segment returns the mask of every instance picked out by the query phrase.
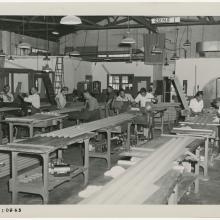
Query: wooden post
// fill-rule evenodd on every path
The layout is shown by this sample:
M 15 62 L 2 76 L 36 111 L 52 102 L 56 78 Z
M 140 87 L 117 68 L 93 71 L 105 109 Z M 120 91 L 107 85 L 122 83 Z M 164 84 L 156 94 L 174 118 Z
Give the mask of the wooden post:
M 3 113 L 0 113 L 0 144 L 2 144 L 3 137 L 2 126 Z
M 199 192 L 199 174 L 200 160 L 200 148 L 199 146 L 196 150 L 196 157 L 198 160 L 195 166 L 195 175 L 197 175 L 196 179 L 194 183 L 195 183 L 195 187 L 194 192 L 197 193 Z
M 13 204 L 17 204 L 17 199 L 18 195 L 17 188 L 17 178 L 18 172 L 17 159 L 18 153 L 16 152 L 12 152 L 12 202 Z
M 209 139 L 210 138 L 206 137 L 205 144 L 205 151 L 204 166 L 204 177 L 208 177 L 208 147 Z
M 110 129 L 107 129 L 106 133 L 107 131 L 107 164 L 109 170 L 111 167 L 111 133 Z
M 9 124 L 9 142 L 12 143 L 13 141 L 13 124 L 11 121 Z
M 49 191 L 48 183 L 49 179 L 49 174 L 48 176 L 49 169 L 48 165 L 49 161 L 49 154 L 44 154 L 42 155 L 43 163 L 43 203 L 46 204 L 48 203 Z
M 130 135 L 131 124 L 133 123 L 129 122 L 128 121 L 127 133 L 127 137 L 126 146 L 126 150 L 128 150 L 129 152 L 130 148 L 130 139 L 131 133 Z
M 84 154 L 84 173 L 83 171 L 84 175 L 84 185 L 87 185 L 88 184 L 89 170 L 89 139 L 85 139 L 84 142 L 85 151 Z
M 30 138 L 33 137 L 34 133 L 34 127 L 32 122 L 29 126 L 29 136 Z

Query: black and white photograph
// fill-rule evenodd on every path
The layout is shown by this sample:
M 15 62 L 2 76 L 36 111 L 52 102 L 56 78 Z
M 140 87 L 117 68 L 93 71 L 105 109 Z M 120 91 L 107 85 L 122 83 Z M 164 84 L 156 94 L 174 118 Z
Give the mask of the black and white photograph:
M 220 15 L 206 14 L 172 13 L 168 16 L 163 13 L 130 13 L 131 7 L 126 14 L 126 2 L 125 7 L 123 13 L 110 12 L 103 14 L 98 11 L 91 14 L 81 13 L 53 13 L 38 13 L 0 14 L 0 205 L 11 207 L 18 213 L 20 205 L 71 205 L 83 207 L 87 205 L 161 205 L 165 206 L 174 205 L 178 206 L 193 205 L 220 205 Z

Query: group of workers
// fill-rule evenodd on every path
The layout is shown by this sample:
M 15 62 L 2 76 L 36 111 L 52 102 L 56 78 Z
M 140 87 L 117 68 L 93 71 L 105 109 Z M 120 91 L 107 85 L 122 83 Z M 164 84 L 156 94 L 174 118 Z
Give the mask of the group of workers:
M 30 104 L 31 108 L 31 112 L 32 114 L 36 113 L 40 111 L 40 97 L 38 93 L 38 91 L 36 87 L 32 87 L 30 93 L 31 94 L 25 94 L 27 95 L 23 96 L 20 94 L 18 94 L 19 98 L 23 100 L 25 102 Z M 9 85 L 5 85 L 3 88 L 3 90 L 0 94 L 0 99 L 5 103 L 13 103 L 15 99 L 13 95 L 10 91 L 10 87 Z
M 147 91 L 145 88 L 141 88 L 136 98 L 133 98 L 131 94 L 125 92 L 124 89 L 120 89 L 117 95 L 112 87 L 108 85 L 107 89 L 106 104 L 109 109 L 114 110 L 115 106 L 117 109 L 117 102 L 126 102 L 132 104 L 139 104 L 140 107 L 145 107 L 146 102 L 155 102 L 156 99 L 152 93 L 152 90 Z M 18 95 L 23 101 L 31 104 L 31 109 L 32 113 L 40 112 L 40 97 L 37 88 L 32 87 L 29 95 L 25 97 Z M 194 115 L 201 114 L 203 111 L 204 106 L 203 97 L 203 91 L 198 91 L 195 96 L 195 97 L 190 100 L 189 105 L 190 111 L 190 115 Z M 89 91 L 87 89 L 82 93 L 85 99 L 85 103 L 84 110 L 91 112 L 99 109 L 99 105 L 97 99 L 91 95 Z M 57 105 L 57 109 L 61 109 L 65 107 L 67 103 L 66 96 L 68 92 L 68 87 L 63 87 L 60 92 L 59 91 L 55 98 Z M 0 94 L 0 99 L 5 103 L 11 103 L 14 101 L 14 97 L 10 90 L 10 85 L 5 85 L 2 92 Z

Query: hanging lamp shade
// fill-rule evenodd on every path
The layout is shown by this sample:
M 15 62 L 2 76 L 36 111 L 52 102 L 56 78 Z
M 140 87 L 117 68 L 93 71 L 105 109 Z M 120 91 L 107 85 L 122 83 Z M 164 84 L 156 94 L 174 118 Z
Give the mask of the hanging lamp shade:
M 66 16 L 62 18 L 61 17 L 60 24 L 69 25 L 77 25 L 82 23 L 81 19 L 78 17 L 73 15 L 70 15 Z
M 59 32 L 57 31 L 52 31 L 52 34 L 57 35 L 59 35 Z
M 42 71 L 45 72 L 50 73 L 48 72 L 52 72 L 52 70 L 47 63 L 46 65 L 42 67 Z
M 128 36 L 128 37 L 122 39 L 120 43 L 121 44 L 126 44 L 124 45 L 129 44 L 135 44 L 136 42 L 133 38 Z
M 174 53 L 172 57 L 171 56 L 170 60 L 174 61 L 179 59 L 179 55 L 178 57 L 176 53 Z
M 166 56 L 164 66 L 169 66 L 168 59 Z
M 14 58 L 10 55 L 8 59 L 10 61 L 14 60 Z
M 80 56 L 80 52 L 76 50 L 75 50 L 69 53 L 70 58 L 72 55 L 73 57 L 76 56 Z
M 43 59 L 45 61 L 50 61 L 50 57 L 49 59 L 48 55 L 47 53 Z
M 184 46 L 191 46 L 191 42 L 187 39 L 183 45 Z
M 18 48 L 23 49 L 31 49 L 31 45 L 28 43 L 24 42 L 20 42 L 18 45 Z
M 4 52 L 2 51 L 4 50 L 0 50 L 0 57 L 5 57 L 6 56 Z
M 152 49 L 151 53 L 154 54 L 162 54 L 163 53 L 162 49 L 161 49 L 156 46 L 155 45 Z

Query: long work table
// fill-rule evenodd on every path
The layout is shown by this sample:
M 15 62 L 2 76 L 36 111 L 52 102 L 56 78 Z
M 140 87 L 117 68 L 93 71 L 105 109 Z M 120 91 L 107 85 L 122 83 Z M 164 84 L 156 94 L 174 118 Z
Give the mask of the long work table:
M 112 179 L 94 193 L 84 199 L 78 200 L 80 205 L 85 204 L 105 205 L 126 204 L 171 204 L 178 202 L 177 195 L 172 195 L 175 187 L 175 194 L 178 194 L 177 189 L 175 186 L 179 180 L 180 171 L 176 170 L 173 170 L 173 162 L 184 155 L 191 155 L 196 161 L 195 173 L 185 175 L 192 177 L 192 180 L 195 184 L 195 192 L 198 193 L 199 187 L 198 177 L 199 173 L 199 150 L 200 146 L 205 140 L 201 137 L 183 137 L 171 135 L 166 137 L 166 136 L 159 138 L 160 143 L 158 145 L 158 141 L 149 142 L 147 147 L 142 149 L 144 154 L 144 149 L 149 153 L 144 157 L 143 157 L 135 164 L 131 166 L 118 176 Z M 72 203 L 70 202 L 75 198 L 69 198 L 66 202 Z M 195 152 L 193 154 L 189 151 Z
M 58 151 L 58 157 L 62 157 L 62 150 L 68 146 L 78 142 L 85 142 L 84 166 L 74 171 L 73 174 L 76 175 L 80 173 L 83 173 L 85 177 L 85 185 L 88 180 L 88 175 L 89 157 L 99 157 L 107 159 L 109 169 L 110 167 L 110 146 L 111 132 L 114 127 L 125 122 L 129 124 L 137 115 L 125 113 L 120 115 L 110 117 L 92 122 L 66 128 L 48 133 L 46 133 L 24 140 L 0 146 L 0 152 L 1 150 L 0 159 L 4 165 L 0 170 L 0 176 L 4 176 L 10 174 L 10 158 L 7 152 L 11 152 L 12 156 L 12 178 L 10 182 L 13 198 L 13 203 L 17 203 L 17 196 L 18 192 L 25 192 L 39 194 L 43 197 L 44 204 L 48 202 L 48 191 L 54 188 L 55 186 L 60 184 L 64 181 L 68 181 L 70 178 L 52 178 L 48 173 L 48 167 L 49 157 L 52 152 Z M 41 178 L 41 183 L 37 178 L 37 182 L 24 184 L 19 182 L 18 171 L 36 164 L 36 158 L 30 158 L 36 155 L 40 155 L 43 159 L 43 174 Z M 97 154 L 90 155 L 89 150 L 89 142 L 90 138 L 95 136 L 94 131 L 98 131 L 103 130 L 107 131 L 108 142 L 108 149 L 105 156 Z M 23 155 L 24 154 L 29 156 L 27 157 L 18 157 L 19 154 Z M 130 141 L 130 136 L 128 136 L 127 146 L 130 146 L 129 139 Z
M 10 137 L 8 141 L 13 142 L 13 130 L 14 126 L 25 126 L 29 128 L 29 136 L 32 137 L 34 136 L 34 128 L 41 128 L 45 129 L 47 127 L 53 126 L 59 124 L 59 129 L 62 129 L 63 125 L 63 119 L 67 116 L 65 115 L 53 114 L 37 113 L 36 114 L 28 116 L 20 117 L 9 117 L 5 119 L 5 122 L 9 124 L 9 133 Z
M 14 107 L 1 107 L 0 110 L 0 144 L 2 144 L 2 139 L 3 135 L 2 130 L 2 122 L 4 113 L 16 111 L 18 111 L 22 108 Z

